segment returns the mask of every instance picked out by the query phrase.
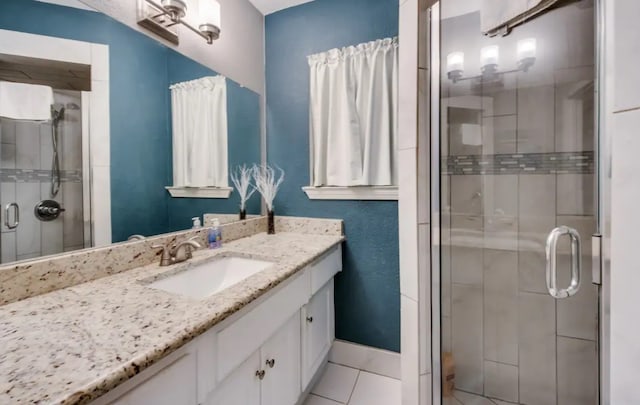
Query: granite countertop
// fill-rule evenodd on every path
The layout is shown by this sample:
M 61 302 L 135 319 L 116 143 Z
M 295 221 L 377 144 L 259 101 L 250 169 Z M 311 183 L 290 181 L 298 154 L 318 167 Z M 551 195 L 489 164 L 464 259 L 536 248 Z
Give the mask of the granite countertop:
M 0 307 L 0 404 L 85 404 L 107 392 L 182 346 L 282 282 L 343 240 L 342 236 L 289 233 L 259 234 L 227 243 L 222 249 L 197 251 L 189 262 L 161 268 L 156 263 L 104 278 L 8 304 Z M 272 261 L 274 265 L 223 291 L 203 300 L 192 299 L 147 287 L 146 283 L 163 275 L 217 256 L 230 254 Z

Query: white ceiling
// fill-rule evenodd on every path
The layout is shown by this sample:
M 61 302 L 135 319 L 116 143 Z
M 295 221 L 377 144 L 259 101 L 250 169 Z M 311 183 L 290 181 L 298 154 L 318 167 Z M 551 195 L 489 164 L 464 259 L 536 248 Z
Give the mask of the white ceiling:
M 273 13 L 277 11 L 309 2 L 314 0 L 250 0 L 253 5 L 263 14 L 265 15 Z

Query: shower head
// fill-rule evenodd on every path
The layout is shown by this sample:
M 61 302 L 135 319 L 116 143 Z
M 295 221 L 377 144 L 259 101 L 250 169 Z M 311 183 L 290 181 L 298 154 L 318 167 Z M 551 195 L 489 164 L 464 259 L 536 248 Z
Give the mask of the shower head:
M 65 118 L 64 117 L 65 110 L 80 110 L 80 106 L 78 104 L 71 102 L 65 104 L 61 103 L 56 103 L 51 106 L 52 120 L 55 123 Z
M 63 119 L 64 115 L 65 108 L 64 105 L 60 104 L 55 104 L 51 106 L 51 108 L 52 120 L 55 125 L 59 120 Z

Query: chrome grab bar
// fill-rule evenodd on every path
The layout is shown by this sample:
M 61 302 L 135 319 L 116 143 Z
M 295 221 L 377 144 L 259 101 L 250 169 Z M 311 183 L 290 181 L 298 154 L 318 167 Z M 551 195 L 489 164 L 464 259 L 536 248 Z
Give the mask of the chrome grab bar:
M 579 234 L 575 229 L 565 226 L 561 226 L 552 230 L 547 237 L 546 246 L 546 281 L 549 294 L 556 299 L 566 298 L 574 295 L 579 291 L 581 280 L 581 243 Z M 558 238 L 563 235 L 569 235 L 571 239 L 571 280 L 567 289 L 558 289 L 557 284 L 557 265 L 556 260 L 557 246 Z
M 18 227 L 19 223 L 19 206 L 17 203 L 13 202 L 6 205 L 5 210 L 5 226 L 9 229 L 14 229 Z M 14 220 L 14 224 L 10 224 L 9 219 L 9 210 L 13 207 L 14 209 L 15 216 Z

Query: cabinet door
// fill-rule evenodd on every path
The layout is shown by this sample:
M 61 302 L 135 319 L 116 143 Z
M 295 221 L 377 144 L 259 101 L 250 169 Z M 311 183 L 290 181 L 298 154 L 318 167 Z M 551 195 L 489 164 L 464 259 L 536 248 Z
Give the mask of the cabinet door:
M 196 395 L 197 391 L 196 386 L 196 358 L 195 354 L 191 353 L 180 358 L 170 365 L 160 371 L 113 403 L 113 405 L 197 405 Z
M 323 360 L 329 351 L 334 338 L 334 291 L 333 278 L 313 296 L 307 305 L 304 306 L 301 312 L 302 316 L 302 390 L 306 389 L 315 373 L 322 364 Z
M 217 389 L 211 397 L 206 401 L 206 405 L 260 405 L 260 380 L 256 372 L 265 369 L 261 365 L 259 350 L 258 350 L 237 368 L 223 381 L 219 385 Z
M 300 387 L 300 326 L 299 319 L 300 315 L 298 311 L 261 348 L 261 366 L 266 372 L 262 384 L 262 400 L 261 405 L 296 405 L 301 392 Z

